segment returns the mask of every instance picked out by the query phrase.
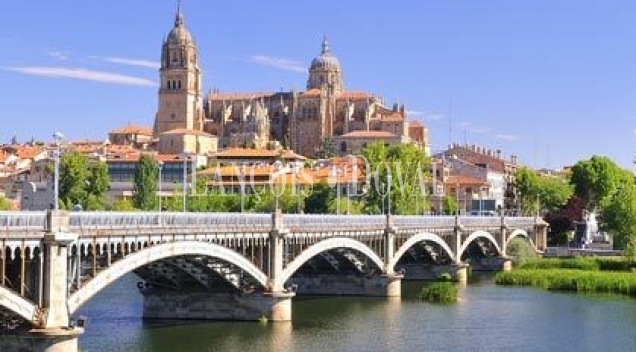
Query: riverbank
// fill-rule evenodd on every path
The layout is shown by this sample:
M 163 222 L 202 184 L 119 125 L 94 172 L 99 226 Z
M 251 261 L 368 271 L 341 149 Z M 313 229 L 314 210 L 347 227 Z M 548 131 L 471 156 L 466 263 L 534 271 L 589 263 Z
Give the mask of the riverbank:
M 547 290 L 577 292 L 600 293 L 610 293 L 630 295 L 636 297 L 636 275 L 633 271 L 634 263 L 626 260 L 601 258 L 572 258 L 570 259 L 548 259 L 532 260 L 509 272 L 498 273 L 495 278 L 495 282 L 500 285 L 524 285 L 542 288 Z

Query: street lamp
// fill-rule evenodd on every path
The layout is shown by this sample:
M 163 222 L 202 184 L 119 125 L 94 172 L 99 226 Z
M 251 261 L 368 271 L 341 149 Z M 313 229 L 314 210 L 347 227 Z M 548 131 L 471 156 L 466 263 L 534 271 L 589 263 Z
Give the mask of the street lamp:
M 392 179 L 392 175 L 390 172 L 387 176 L 387 190 L 388 202 L 387 206 L 388 214 L 389 216 L 391 213 L 391 191 Z
M 59 210 L 59 195 L 60 159 L 61 149 L 60 151 L 62 140 L 64 139 L 64 135 L 60 131 L 53 133 L 53 136 L 56 148 L 54 151 L 54 199 L 53 210 Z
M 162 199 L 161 195 L 162 191 L 162 168 L 164 164 L 164 162 L 162 161 L 158 161 L 157 165 L 158 169 L 158 198 L 159 212 L 163 211 L 162 210 Z
M 241 213 L 245 212 L 244 211 L 244 207 L 245 187 L 245 178 L 244 180 L 245 174 L 245 165 L 244 163 L 241 167 L 239 177 L 241 192 Z
M 187 192 L 188 187 L 187 176 L 187 165 L 188 157 L 189 157 L 187 153 L 182 153 L 181 155 L 183 159 L 183 171 L 182 192 L 182 211 L 186 213 Z

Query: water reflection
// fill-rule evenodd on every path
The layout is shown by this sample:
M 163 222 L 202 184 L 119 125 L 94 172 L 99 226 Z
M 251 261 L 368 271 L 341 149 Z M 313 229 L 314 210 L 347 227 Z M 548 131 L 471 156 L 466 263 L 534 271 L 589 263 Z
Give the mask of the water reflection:
M 80 313 L 91 318 L 86 334 L 80 338 L 80 345 L 85 352 L 131 351 L 137 352 L 288 351 L 384 351 L 401 352 L 426 351 L 513 351 L 517 352 L 554 351 L 636 351 L 636 306 L 633 299 L 613 296 L 592 296 L 552 293 L 529 288 L 509 288 L 497 287 L 487 280 L 460 289 L 460 304 L 440 305 L 423 302 L 414 298 L 424 284 L 408 283 L 403 286 L 403 299 L 353 297 L 347 298 L 313 298 L 295 299 L 293 306 L 294 321 L 290 323 L 212 322 L 144 322 L 141 318 L 141 297 L 137 294 L 134 277 L 121 280 L 90 302 Z

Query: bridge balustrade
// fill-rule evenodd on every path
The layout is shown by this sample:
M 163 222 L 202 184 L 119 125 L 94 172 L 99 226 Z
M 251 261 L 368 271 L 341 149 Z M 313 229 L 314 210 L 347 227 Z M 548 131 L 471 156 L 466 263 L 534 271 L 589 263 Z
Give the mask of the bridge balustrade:
M 267 227 L 271 227 L 271 214 L 252 214 L 230 213 L 191 213 L 145 212 L 136 213 L 124 212 L 83 212 L 79 213 L 72 213 L 70 217 L 70 229 L 77 229 L 123 228 L 162 227 L 186 227 L 190 226 L 197 227 L 231 226 Z
M 344 229 L 382 229 L 386 227 L 386 217 L 382 215 L 326 215 L 322 214 L 318 215 L 296 214 L 285 214 L 283 218 L 284 227 L 294 231 L 323 231 L 327 229 L 331 230 Z
M 16 212 L 4 211 L 0 213 L 0 228 L 13 230 L 20 229 L 30 229 L 42 231 L 45 227 L 46 223 L 46 212 Z
M 455 218 L 452 216 L 393 216 L 392 219 L 393 223 L 398 229 L 403 228 L 439 228 L 444 227 L 449 228 L 453 228 L 455 224 Z
M 531 227 L 535 225 L 536 225 L 536 219 L 533 217 L 515 217 L 511 218 L 505 218 L 505 223 L 509 226 L 516 228 Z

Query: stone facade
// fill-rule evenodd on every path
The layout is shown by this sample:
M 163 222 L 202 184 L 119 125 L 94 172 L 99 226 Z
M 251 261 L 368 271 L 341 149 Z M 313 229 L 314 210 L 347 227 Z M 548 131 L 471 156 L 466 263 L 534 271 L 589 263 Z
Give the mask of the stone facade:
M 276 148 L 282 145 L 302 155 L 315 156 L 326 138 L 342 136 L 354 131 L 383 131 L 393 133 L 401 143 L 414 143 L 428 151 L 428 130 L 419 123 L 409 124 L 404 106 L 386 107 L 382 99 L 368 92 L 345 90 L 340 61 L 333 54 L 325 37 L 319 55 L 312 60 L 307 81 L 306 91 L 268 92 L 222 92 L 214 90 L 202 98 L 201 91 L 201 73 L 198 63 L 196 46 L 185 26 L 182 14 L 178 11 L 174 27 L 163 44 L 161 64 L 161 87 L 159 91 L 159 104 L 154 130 L 156 136 L 175 129 L 200 130 L 218 137 L 219 149 L 242 147 Z

